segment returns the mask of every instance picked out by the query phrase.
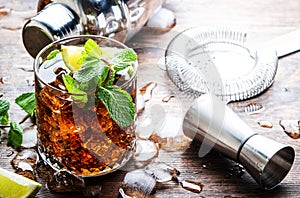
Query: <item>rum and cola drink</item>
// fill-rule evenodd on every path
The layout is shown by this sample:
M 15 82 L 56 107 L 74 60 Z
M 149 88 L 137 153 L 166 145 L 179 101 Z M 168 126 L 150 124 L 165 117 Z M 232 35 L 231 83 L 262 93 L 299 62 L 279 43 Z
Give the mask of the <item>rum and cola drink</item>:
M 111 117 L 108 111 L 102 102 L 96 99 L 86 104 L 84 108 L 73 100 L 62 80 L 62 75 L 69 72 L 61 57 L 57 57 L 51 60 L 47 60 L 47 57 L 52 50 L 59 49 L 61 45 L 83 45 L 88 38 L 92 38 L 101 48 L 122 49 L 126 48 L 125 45 L 114 40 L 99 36 L 77 36 L 67 38 L 54 42 L 43 49 L 36 58 L 34 63 L 35 71 L 36 108 L 38 137 L 38 149 L 43 159 L 53 168 L 57 170 L 66 169 L 82 176 L 93 176 L 102 175 L 111 172 L 120 168 L 130 159 L 135 143 L 135 130 L 134 121 L 130 126 L 124 127 L 119 126 Z M 114 83 L 118 85 L 129 93 L 135 104 L 136 98 L 136 83 L 137 61 L 130 72 L 117 73 L 117 77 Z

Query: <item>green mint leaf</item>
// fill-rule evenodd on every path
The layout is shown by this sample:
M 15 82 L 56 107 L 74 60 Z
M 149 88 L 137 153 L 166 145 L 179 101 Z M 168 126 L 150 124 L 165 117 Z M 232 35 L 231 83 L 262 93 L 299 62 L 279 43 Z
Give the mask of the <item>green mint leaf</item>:
M 83 51 L 81 55 L 83 56 L 79 59 L 78 64 L 82 64 L 80 65 L 87 64 L 97 64 L 99 62 L 99 58 L 91 56 L 88 55 L 87 52 Z
M 108 82 L 104 85 L 107 86 L 112 86 L 114 82 L 116 73 L 114 70 L 111 70 L 110 76 Z
M 82 53 L 82 57 L 79 59 L 78 63 L 81 64 L 94 64 L 98 63 L 102 56 L 102 51 L 98 45 L 94 40 L 90 39 L 88 39 L 84 45 L 85 52 L 84 50 Z
M 8 124 L 9 122 L 9 120 L 8 111 L 10 107 L 10 103 L 6 100 L 4 99 L 0 99 L 0 124 Z
M 17 104 L 26 112 L 32 117 L 36 116 L 35 115 L 36 108 L 35 93 L 33 92 L 29 92 L 31 93 L 25 93 L 19 96 L 15 99 L 16 104 Z
M 16 148 L 21 146 L 23 139 L 23 130 L 20 124 L 19 124 L 15 122 L 11 122 L 10 125 L 10 129 L 8 133 L 8 140 L 7 140 L 9 145 L 11 145 Z
M 137 59 L 137 55 L 133 50 L 133 49 L 128 48 L 123 50 L 119 53 L 111 60 L 111 64 L 116 72 L 120 71 L 128 67 L 133 65 Z
M 96 78 L 94 81 L 86 82 L 87 83 L 82 83 L 78 84 L 78 87 L 77 88 L 82 91 L 88 93 L 86 94 L 90 93 L 94 93 L 97 87 L 95 86 L 97 85 Z
M 102 85 L 103 82 L 104 84 L 104 80 L 105 82 L 109 74 L 110 68 L 111 67 L 104 65 L 106 66 L 103 66 L 101 71 L 100 72 L 100 73 L 98 77 L 98 83 L 96 84 L 101 85 Z
M 74 73 L 74 77 L 78 82 L 83 83 L 89 82 L 92 78 L 99 77 L 98 84 L 100 84 L 106 80 L 109 69 L 109 67 L 102 61 L 100 61 L 102 56 L 102 51 L 96 42 L 91 39 L 88 39 L 84 45 L 85 50 L 82 54 L 82 58 L 78 61 L 82 64 L 82 66 L 79 71 L 78 71 Z
M 98 99 L 102 101 L 109 113 L 111 117 L 119 126 L 124 127 L 131 125 L 134 119 L 135 112 L 134 108 L 134 104 L 130 95 L 126 91 L 121 89 L 121 88 L 114 86 L 109 86 L 105 87 L 99 87 L 97 91 L 97 95 Z
M 97 77 L 103 78 L 105 79 L 108 73 L 109 69 L 109 67 L 105 65 L 102 61 L 100 63 L 99 61 L 96 63 L 92 63 L 90 62 L 82 65 L 82 66 L 78 71 L 74 73 L 73 77 L 80 83 L 84 83 L 88 82 L 94 78 Z
M 134 71 L 133 67 L 131 67 L 128 69 L 128 73 L 131 77 L 133 75 Z
M 94 40 L 90 39 L 89 39 L 85 42 L 84 47 L 84 48 L 88 56 L 98 58 L 96 59 L 100 60 L 102 56 L 102 51 L 98 45 Z
M 82 65 L 82 66 L 79 70 L 75 72 L 73 76 L 79 83 L 83 83 L 88 82 L 92 79 L 96 77 L 98 74 L 98 72 L 100 69 L 99 65 L 96 63 L 97 64 L 91 63 L 86 63 Z
M 52 51 L 51 51 L 49 55 L 47 56 L 47 60 L 50 60 L 56 57 L 57 55 L 57 54 L 61 53 L 60 50 L 56 49 Z
M 89 96 L 90 92 L 92 94 L 94 94 L 97 88 L 97 83 L 98 79 L 96 78 L 95 78 L 90 81 L 85 83 L 81 83 L 78 85 L 78 89 L 82 91 L 87 93 Z
M 72 93 L 73 89 L 74 89 L 76 81 L 75 83 L 75 80 L 68 74 L 66 74 L 62 76 L 64 84 L 69 92 Z
M 63 81 L 68 91 L 71 95 L 72 99 L 77 103 L 87 103 L 88 100 L 87 93 L 79 89 L 79 85 L 70 75 L 66 74 L 64 75 L 63 76 Z
M 4 99 L 0 99 L 0 115 L 2 115 L 8 112 L 8 111 L 10 107 L 9 101 L 8 101 Z
M 0 115 L 0 124 L 9 124 L 9 117 L 7 112 L 6 114 L 2 115 Z

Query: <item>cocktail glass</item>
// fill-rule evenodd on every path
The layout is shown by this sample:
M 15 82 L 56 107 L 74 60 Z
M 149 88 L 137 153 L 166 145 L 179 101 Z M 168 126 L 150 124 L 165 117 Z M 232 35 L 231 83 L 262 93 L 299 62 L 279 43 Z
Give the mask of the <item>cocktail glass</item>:
M 79 36 L 65 38 L 54 42 L 42 49 L 34 61 L 37 123 L 38 137 L 38 149 L 41 156 L 50 166 L 56 170 L 67 170 L 84 177 L 97 176 L 106 174 L 114 171 L 122 167 L 130 158 L 133 152 L 135 143 L 135 120 L 130 126 L 122 127 L 114 121 L 103 103 L 92 96 L 96 93 L 91 92 L 89 97 L 91 101 L 87 104 L 83 106 L 79 103 L 73 100 L 73 95 L 67 91 L 66 87 L 62 79 L 62 75 L 70 72 L 66 66 L 61 56 L 57 55 L 54 59 L 48 60 L 47 57 L 53 50 L 60 49 L 62 45 L 67 46 L 82 46 L 89 39 L 93 40 L 102 48 L 113 54 L 122 49 L 128 48 L 124 44 L 109 38 L 92 35 L 83 35 Z M 124 70 L 116 74 L 114 84 L 129 93 L 134 103 L 136 103 L 136 76 L 138 65 L 136 61 L 130 69 Z

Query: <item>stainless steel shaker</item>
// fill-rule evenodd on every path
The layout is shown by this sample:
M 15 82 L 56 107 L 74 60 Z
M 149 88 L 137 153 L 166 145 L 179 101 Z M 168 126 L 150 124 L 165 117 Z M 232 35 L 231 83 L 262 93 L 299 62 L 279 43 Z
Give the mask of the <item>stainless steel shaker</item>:
M 123 42 L 129 40 L 133 35 L 139 31 L 149 18 L 162 4 L 164 0 L 50 0 L 39 0 L 38 5 L 38 14 L 25 23 L 23 28 L 22 35 L 24 46 L 31 56 L 35 57 L 42 48 L 53 41 L 67 36 L 85 34 L 93 34 L 107 36 Z
M 292 166 L 295 156 L 294 150 L 291 146 L 287 146 L 260 135 L 254 131 L 231 110 L 228 106 L 215 96 L 210 94 L 204 94 L 195 100 L 187 112 L 183 122 L 183 130 L 186 136 L 199 141 L 202 142 L 199 152 L 199 156 L 204 156 L 210 149 L 214 149 L 224 154 L 242 165 L 263 189 L 271 189 L 278 185 L 285 177 L 288 173 Z

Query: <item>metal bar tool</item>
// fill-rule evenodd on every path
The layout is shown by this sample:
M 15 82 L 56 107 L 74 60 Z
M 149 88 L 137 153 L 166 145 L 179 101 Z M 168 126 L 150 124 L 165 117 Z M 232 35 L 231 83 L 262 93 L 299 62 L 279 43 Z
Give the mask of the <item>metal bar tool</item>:
M 183 123 L 183 130 L 185 135 L 202 143 L 199 152 L 199 157 L 206 155 L 212 148 L 224 154 L 242 165 L 263 189 L 271 189 L 278 185 L 285 177 L 291 169 L 295 156 L 295 151 L 291 146 L 287 146 L 260 135 L 254 131 L 241 119 L 222 101 L 216 96 L 209 94 L 204 94 L 195 100 L 185 115 Z

